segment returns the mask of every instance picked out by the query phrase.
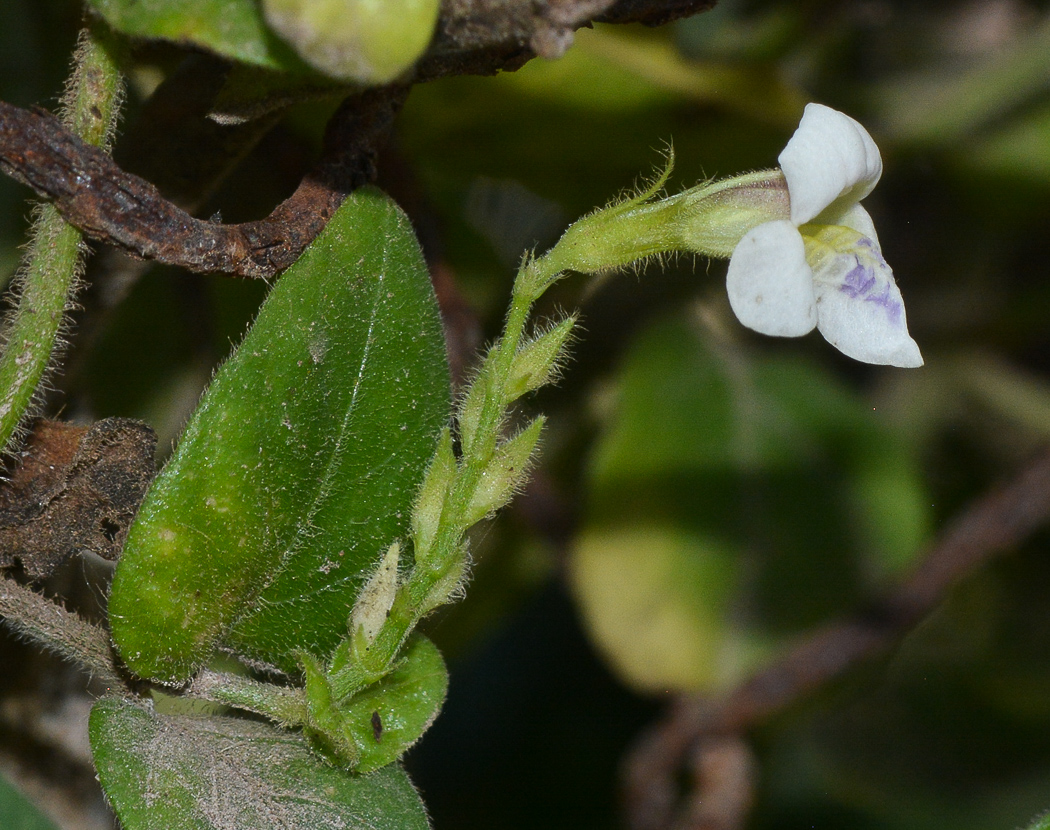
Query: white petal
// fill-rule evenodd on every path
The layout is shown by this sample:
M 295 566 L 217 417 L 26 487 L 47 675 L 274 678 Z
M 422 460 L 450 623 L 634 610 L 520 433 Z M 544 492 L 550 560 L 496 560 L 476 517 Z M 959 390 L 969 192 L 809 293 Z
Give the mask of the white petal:
M 798 128 L 777 160 L 787 178 L 791 204 L 791 219 L 797 226 L 811 221 L 830 207 L 841 213 L 870 193 L 881 176 L 882 163 L 878 148 L 863 126 L 845 114 L 819 104 L 807 104 Z
M 805 258 L 805 248 L 801 235 L 789 220 L 780 220 L 762 224 L 748 232 L 737 245 L 732 255 L 727 272 L 727 289 L 731 307 L 742 324 L 766 335 L 794 337 L 806 334 L 814 328 L 817 320 L 816 301 L 811 270 Z
M 881 253 L 881 248 L 873 222 L 870 216 L 863 206 L 855 204 L 844 214 L 836 218 L 833 224 L 847 227 L 855 230 L 875 244 L 875 248 Z
M 819 330 L 829 342 L 849 357 L 868 363 L 912 368 L 924 365 L 917 345 L 908 333 L 904 304 L 891 270 L 869 240 L 863 240 L 869 245 L 857 247 L 858 254 L 845 253 L 825 259 L 815 275 Z

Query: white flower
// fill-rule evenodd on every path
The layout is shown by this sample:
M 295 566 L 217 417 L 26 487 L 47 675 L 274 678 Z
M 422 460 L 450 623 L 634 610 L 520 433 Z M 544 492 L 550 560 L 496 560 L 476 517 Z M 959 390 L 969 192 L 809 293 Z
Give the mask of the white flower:
M 727 288 L 732 309 L 743 324 L 766 335 L 802 336 L 816 327 L 831 344 L 852 358 L 871 363 L 913 368 L 924 364 L 917 345 L 908 334 L 903 301 L 891 271 L 883 257 L 871 218 L 858 202 L 869 194 L 881 176 L 882 164 L 878 149 L 867 131 L 853 119 L 823 105 L 809 104 L 795 133 L 777 160 L 787 181 L 791 217 L 762 223 L 745 234 L 733 251 L 727 274 Z

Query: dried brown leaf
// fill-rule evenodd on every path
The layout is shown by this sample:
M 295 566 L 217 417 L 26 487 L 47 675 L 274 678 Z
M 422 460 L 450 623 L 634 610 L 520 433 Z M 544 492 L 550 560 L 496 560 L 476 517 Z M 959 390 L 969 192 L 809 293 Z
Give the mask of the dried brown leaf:
M 32 580 L 47 576 L 72 555 L 85 549 L 112 561 L 118 557 L 129 526 L 155 473 L 156 435 L 148 425 L 131 419 L 109 418 L 87 427 L 40 419 L 34 424 L 18 465 L 0 487 L 0 567 L 9 568 L 19 564 Z

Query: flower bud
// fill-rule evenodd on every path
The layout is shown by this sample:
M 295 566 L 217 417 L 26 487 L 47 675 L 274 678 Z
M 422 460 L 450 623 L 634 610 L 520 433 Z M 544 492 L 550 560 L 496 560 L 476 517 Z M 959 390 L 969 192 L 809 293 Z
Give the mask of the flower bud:
M 368 643 L 372 643 L 380 631 L 395 600 L 398 586 L 398 566 L 400 554 L 400 543 L 394 542 L 390 546 L 375 570 L 360 592 L 350 617 L 349 628 L 352 636 L 361 630 Z
M 465 513 L 464 522 L 468 525 L 476 523 L 506 504 L 525 478 L 531 456 L 537 444 L 545 420 L 542 416 L 537 418 L 522 431 L 499 446 L 488 465 Z
M 647 258 L 677 251 L 686 251 L 713 257 L 729 257 L 744 235 L 758 225 L 791 216 L 786 180 L 780 170 L 762 171 L 702 184 L 678 194 L 654 199 L 655 192 L 667 176 L 667 170 L 653 187 L 635 197 L 592 213 L 573 224 L 546 257 L 551 270 L 572 270 L 584 273 L 595 273 L 616 269 Z
M 411 520 L 411 531 L 416 562 L 424 562 L 427 558 L 439 527 L 447 493 L 457 470 L 457 464 L 453 451 L 451 433 L 447 427 L 440 436 L 434 456 L 427 471 L 413 510 Z
M 512 401 L 550 382 L 557 376 L 564 347 L 577 320 L 577 315 L 572 315 L 558 323 L 542 334 L 521 345 L 514 358 L 507 387 L 507 400 Z

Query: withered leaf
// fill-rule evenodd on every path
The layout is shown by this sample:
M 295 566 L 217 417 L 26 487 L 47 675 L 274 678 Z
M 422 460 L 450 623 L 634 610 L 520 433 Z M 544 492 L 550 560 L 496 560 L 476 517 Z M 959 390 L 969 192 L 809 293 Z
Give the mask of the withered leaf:
M 112 561 L 119 556 L 128 528 L 155 473 L 156 434 L 146 423 L 124 418 L 109 418 L 88 426 L 38 419 L 8 480 L 0 483 L 0 569 L 20 565 L 31 579 L 46 577 L 77 551 L 87 550 Z

